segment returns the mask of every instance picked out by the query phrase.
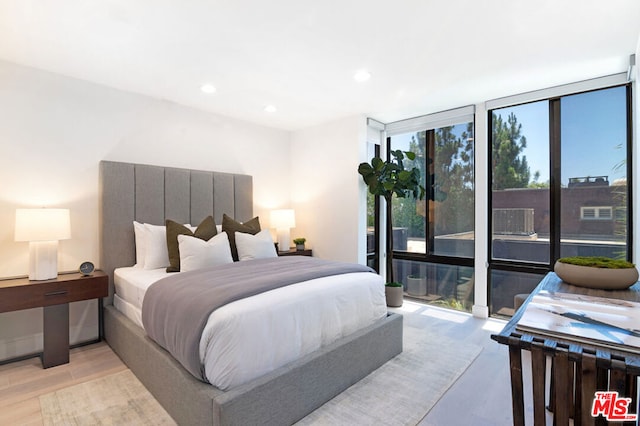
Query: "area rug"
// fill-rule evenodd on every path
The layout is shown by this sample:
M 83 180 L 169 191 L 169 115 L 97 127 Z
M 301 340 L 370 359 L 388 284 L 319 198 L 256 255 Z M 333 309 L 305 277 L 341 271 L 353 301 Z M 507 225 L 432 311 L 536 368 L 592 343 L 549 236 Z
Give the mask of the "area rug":
M 452 340 L 422 329 L 417 329 L 404 325 L 404 348 L 402 353 L 297 423 L 298 426 L 317 425 L 415 425 L 423 418 L 480 353 L 480 346 Z M 44 425 L 171 425 L 176 424 L 151 395 L 128 369 L 99 379 L 66 388 L 40 397 Z
M 40 401 L 44 426 L 54 425 L 176 425 L 173 420 L 138 380 L 130 370 L 126 370 L 117 373 L 40 396 Z
M 404 326 L 403 352 L 349 388 L 297 423 L 298 426 L 316 425 L 416 425 L 430 410 L 471 364 L 482 350 L 480 346 L 452 340 L 421 329 Z

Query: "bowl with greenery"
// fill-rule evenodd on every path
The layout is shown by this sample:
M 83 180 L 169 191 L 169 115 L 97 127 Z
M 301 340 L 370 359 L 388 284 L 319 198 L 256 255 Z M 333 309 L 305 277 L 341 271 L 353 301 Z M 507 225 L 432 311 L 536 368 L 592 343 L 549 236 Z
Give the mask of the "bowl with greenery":
M 599 256 L 576 256 L 574 257 L 567 257 L 558 259 L 554 266 L 554 271 L 563 281 L 573 285 L 590 288 L 600 289 L 617 290 L 625 289 L 636 283 L 639 277 L 637 269 L 633 263 L 622 260 Z

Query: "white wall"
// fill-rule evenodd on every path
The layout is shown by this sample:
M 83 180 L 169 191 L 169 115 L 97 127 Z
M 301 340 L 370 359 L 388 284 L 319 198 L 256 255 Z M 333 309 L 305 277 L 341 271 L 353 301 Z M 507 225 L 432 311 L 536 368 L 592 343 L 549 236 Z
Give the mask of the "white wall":
M 353 116 L 314 127 L 294 132 L 292 136 L 291 155 L 292 206 L 296 213 L 296 228 L 292 230 L 292 238 L 305 237 L 309 247 L 313 248 L 314 256 L 340 261 L 366 263 L 366 243 L 365 239 L 366 209 L 364 185 L 357 172 L 358 164 L 366 159 L 366 118 L 362 116 Z
M 59 242 L 59 271 L 75 270 L 83 260 L 99 262 L 98 219 L 98 164 L 101 159 L 251 174 L 254 178 L 255 213 L 261 216 L 263 227 L 268 226 L 268 212 L 271 208 L 290 204 L 290 133 L 210 114 L 175 104 L 5 62 L 0 61 L 0 225 L 0 277 L 24 275 L 28 273 L 28 242 L 13 242 L 15 209 L 21 207 L 58 207 L 71 209 L 72 239 Z M 26 311 L 0 314 L 0 360 L 36 351 L 41 348 L 42 317 L 40 308 Z M 71 342 L 82 341 L 96 337 L 96 302 L 78 302 L 71 305 Z

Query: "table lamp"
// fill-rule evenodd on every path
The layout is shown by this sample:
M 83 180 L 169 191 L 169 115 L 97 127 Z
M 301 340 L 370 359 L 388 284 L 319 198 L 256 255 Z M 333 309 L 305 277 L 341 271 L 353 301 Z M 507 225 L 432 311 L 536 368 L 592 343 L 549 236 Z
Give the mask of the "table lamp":
M 44 280 L 56 278 L 57 274 L 58 261 L 57 256 L 58 240 L 70 239 L 70 217 L 68 209 L 54 209 L 41 208 L 37 209 L 16 209 L 15 234 L 15 241 L 29 241 L 29 280 Z
M 278 245 L 278 251 L 288 251 L 290 248 L 290 228 L 295 227 L 295 215 L 294 210 L 290 209 L 271 210 L 271 227 L 277 229 Z

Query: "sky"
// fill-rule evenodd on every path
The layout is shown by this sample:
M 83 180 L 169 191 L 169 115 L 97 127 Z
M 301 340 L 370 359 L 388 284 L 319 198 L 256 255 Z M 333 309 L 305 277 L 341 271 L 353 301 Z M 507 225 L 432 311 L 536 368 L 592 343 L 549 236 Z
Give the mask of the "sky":
M 561 97 L 561 153 L 562 169 L 561 184 L 566 187 L 570 177 L 607 176 L 610 183 L 627 176 L 625 167 L 616 170 L 616 165 L 623 164 L 626 157 L 626 88 L 623 86 L 610 89 L 600 90 Z M 518 123 L 522 124 L 522 134 L 527 138 L 527 146 L 523 153 L 527 158 L 532 180 L 536 171 L 540 172 L 539 183 L 549 182 L 549 100 L 544 100 L 495 110 L 493 111 L 502 116 L 505 121 L 511 112 L 515 113 Z M 409 141 L 415 132 L 393 136 L 394 149 L 409 150 Z M 460 132 L 464 131 L 465 125 L 460 125 Z
M 571 177 L 607 176 L 610 183 L 618 179 L 626 177 L 626 168 L 614 170 L 618 164 L 624 163 L 626 156 L 626 87 L 614 88 L 561 97 L 561 172 L 561 185 L 566 186 Z M 522 135 L 526 136 L 527 146 L 522 154 L 526 156 L 530 169 L 532 179 L 536 171 L 540 172 L 539 182 L 543 183 L 549 181 L 549 100 L 536 102 L 494 110 L 498 114 L 502 116 L 505 121 L 511 112 L 515 113 L 518 123 L 522 124 Z M 393 149 L 408 150 L 410 141 L 415 132 L 393 136 Z M 459 125 L 460 133 L 466 129 L 466 125 Z
M 561 155 L 562 185 L 567 185 L 570 177 L 608 176 L 610 182 L 626 176 L 625 168 L 614 171 L 616 165 L 624 161 L 626 157 L 626 87 L 615 88 L 567 96 L 561 99 Z M 547 100 L 496 110 L 505 120 L 510 112 L 514 112 L 518 120 L 522 125 L 522 134 L 527 138 L 527 147 L 524 152 L 530 167 L 532 178 L 535 171 L 540 171 L 540 182 L 546 182 L 549 178 L 549 103 Z

